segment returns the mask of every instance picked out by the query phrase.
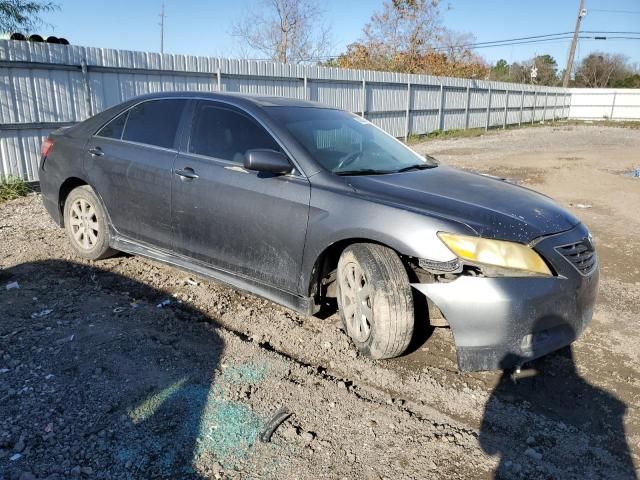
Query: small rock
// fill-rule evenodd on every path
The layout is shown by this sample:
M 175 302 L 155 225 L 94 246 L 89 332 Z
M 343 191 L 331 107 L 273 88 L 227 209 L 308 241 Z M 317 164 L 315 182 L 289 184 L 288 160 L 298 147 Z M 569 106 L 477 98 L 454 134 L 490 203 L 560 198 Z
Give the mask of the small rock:
M 296 429 L 294 427 L 289 425 L 281 430 L 281 435 L 285 438 L 289 440 L 290 440 L 296 437 L 297 435 Z
M 338 387 L 342 389 L 346 389 L 346 383 L 343 381 L 339 381 L 338 383 Z
M 302 438 L 305 442 L 307 444 L 311 443 L 314 440 L 315 436 L 313 432 L 303 432 L 301 436 Z
M 16 443 L 13 450 L 17 453 L 22 453 L 25 448 L 24 434 L 22 434 L 19 439 Z
M 93 475 L 93 471 L 92 467 L 88 466 L 86 466 L 81 468 L 81 473 L 84 475 L 89 476 Z
M 533 436 L 529 436 L 526 440 L 527 445 L 531 446 L 535 444 L 536 442 L 534 437 Z
M 20 453 L 16 453 L 10 457 L 10 461 L 15 461 L 19 460 L 22 456 Z
M 80 466 L 76 466 L 71 469 L 70 474 L 73 476 L 80 476 L 81 472 L 81 468 Z
M 525 452 L 525 456 L 526 455 L 536 460 L 541 460 L 542 458 L 542 454 L 541 454 L 532 448 L 528 448 Z

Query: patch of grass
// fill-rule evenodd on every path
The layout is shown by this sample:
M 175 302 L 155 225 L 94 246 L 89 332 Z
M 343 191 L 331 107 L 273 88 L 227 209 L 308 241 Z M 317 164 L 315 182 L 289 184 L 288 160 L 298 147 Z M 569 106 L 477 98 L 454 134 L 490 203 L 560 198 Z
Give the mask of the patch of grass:
M 485 134 L 487 132 L 482 128 L 472 128 L 474 129 L 440 130 L 433 131 L 427 134 L 410 134 L 406 143 L 410 145 L 428 140 L 435 139 L 467 138 L 472 137 L 477 137 Z
M 28 185 L 22 178 L 9 175 L 7 176 L 0 177 L 0 202 L 11 200 L 27 195 L 31 191 Z
M 588 126 L 611 127 L 636 129 L 640 129 L 640 121 L 619 121 L 603 119 L 590 121 L 580 120 L 548 120 L 544 122 L 537 121 L 533 124 L 529 122 L 518 125 L 507 125 L 506 130 L 522 129 L 536 127 L 555 126 L 559 125 L 566 126 Z M 495 134 L 505 130 L 500 126 L 492 126 L 487 130 L 480 128 L 452 130 L 438 130 L 425 134 L 410 134 L 405 144 L 411 145 L 435 139 L 442 140 L 448 139 L 478 137 L 487 134 Z
M 625 128 L 636 129 L 640 129 L 640 121 L 630 120 L 622 120 L 618 121 L 614 120 L 602 119 L 604 120 L 570 120 L 563 123 L 570 125 L 583 126 L 581 125 L 591 126 L 610 127 Z

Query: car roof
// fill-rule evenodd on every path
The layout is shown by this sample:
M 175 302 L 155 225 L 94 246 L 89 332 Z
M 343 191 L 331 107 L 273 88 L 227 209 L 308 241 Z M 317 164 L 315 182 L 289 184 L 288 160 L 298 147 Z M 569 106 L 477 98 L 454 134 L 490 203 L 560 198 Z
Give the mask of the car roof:
M 193 98 L 217 100 L 230 101 L 234 101 L 240 104 L 246 104 L 248 103 L 261 108 L 278 106 L 279 107 L 307 107 L 332 109 L 332 107 L 316 102 L 285 97 L 256 95 L 240 93 L 179 91 L 173 91 L 171 92 L 166 92 L 147 94 L 130 100 L 174 98 L 178 97 L 183 98 Z

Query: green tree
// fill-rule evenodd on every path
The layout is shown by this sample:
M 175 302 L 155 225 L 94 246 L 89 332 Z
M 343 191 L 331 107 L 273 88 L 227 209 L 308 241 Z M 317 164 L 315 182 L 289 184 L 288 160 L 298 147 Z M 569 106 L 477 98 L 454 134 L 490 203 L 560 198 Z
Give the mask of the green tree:
M 559 80 L 557 73 L 558 67 L 556 60 L 550 55 L 547 54 L 534 57 L 529 63 L 537 68 L 537 76 L 534 82 L 541 85 L 553 86 L 558 84 Z
M 12 33 L 13 32 L 24 31 L 28 32 L 42 24 L 42 14 L 56 9 L 57 5 L 53 2 L 37 0 L 0 0 L 0 32 Z
M 492 80 L 501 81 L 510 81 L 510 66 L 506 60 L 501 59 L 496 62 L 496 64 L 491 68 L 490 77 Z

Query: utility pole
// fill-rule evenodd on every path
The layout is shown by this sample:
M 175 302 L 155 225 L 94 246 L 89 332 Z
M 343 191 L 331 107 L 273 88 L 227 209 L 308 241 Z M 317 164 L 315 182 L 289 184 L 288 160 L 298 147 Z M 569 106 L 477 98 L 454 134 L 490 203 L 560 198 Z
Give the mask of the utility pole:
M 570 50 L 566 69 L 564 73 L 563 80 L 563 87 L 567 88 L 573 66 L 573 65 L 578 38 L 582 19 L 586 14 L 585 5 L 585 0 L 580 0 L 580 5 L 574 33 Z
M 161 8 L 160 19 L 160 53 L 163 54 L 164 52 L 164 32 L 165 10 L 165 5 L 163 1 Z

